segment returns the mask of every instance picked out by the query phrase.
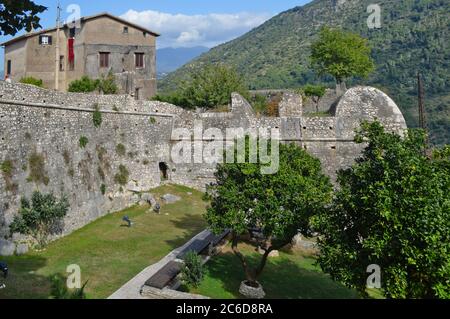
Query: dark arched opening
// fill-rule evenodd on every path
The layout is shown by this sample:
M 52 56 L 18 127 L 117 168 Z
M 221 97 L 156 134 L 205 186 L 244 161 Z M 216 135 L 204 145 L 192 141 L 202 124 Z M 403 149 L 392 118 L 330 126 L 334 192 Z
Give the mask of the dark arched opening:
M 159 168 L 161 176 L 161 180 L 163 181 L 168 180 L 168 167 L 166 163 L 164 162 L 160 162 L 159 164 Z

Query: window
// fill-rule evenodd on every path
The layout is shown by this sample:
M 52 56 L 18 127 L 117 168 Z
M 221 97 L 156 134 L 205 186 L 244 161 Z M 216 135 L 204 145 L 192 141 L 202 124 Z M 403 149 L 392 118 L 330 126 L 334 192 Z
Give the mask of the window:
M 42 45 L 51 45 L 52 43 L 52 37 L 48 35 L 41 35 L 39 38 L 39 44 Z
M 105 68 L 109 67 L 109 53 L 107 52 L 100 52 L 100 68 Z
M 144 53 L 135 53 L 135 64 L 136 68 L 144 68 Z
M 64 55 L 61 55 L 59 61 L 59 69 L 60 71 L 64 71 L 65 67 Z
M 7 62 L 7 75 L 11 75 L 12 71 L 12 62 L 13 61 L 9 60 Z
M 129 28 L 128 27 L 124 27 L 123 30 L 123 32 L 124 34 L 128 34 L 129 30 Z
M 138 88 L 136 88 L 135 91 L 135 97 L 134 95 L 135 99 L 135 100 L 139 100 L 140 96 L 139 98 L 140 89 Z

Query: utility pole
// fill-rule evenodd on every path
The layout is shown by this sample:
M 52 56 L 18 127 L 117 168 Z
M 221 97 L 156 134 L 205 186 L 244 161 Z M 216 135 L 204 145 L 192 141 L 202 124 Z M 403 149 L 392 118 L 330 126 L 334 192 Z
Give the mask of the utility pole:
M 59 76 L 60 66 L 59 68 L 60 60 L 60 28 L 61 10 L 60 3 L 58 0 L 57 9 L 56 30 L 56 47 L 55 68 L 55 90 L 59 90 Z

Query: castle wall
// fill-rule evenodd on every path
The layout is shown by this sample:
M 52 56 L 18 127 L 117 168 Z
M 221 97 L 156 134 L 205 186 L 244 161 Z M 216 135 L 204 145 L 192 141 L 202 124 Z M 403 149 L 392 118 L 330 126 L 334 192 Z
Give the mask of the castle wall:
M 233 93 L 230 113 L 204 113 L 188 111 L 166 103 L 135 100 L 126 96 L 110 96 L 64 93 L 40 89 L 32 86 L 0 82 L 0 164 L 8 160 L 14 165 L 10 175 L 0 172 L 0 228 L 0 238 L 8 234 L 8 226 L 17 212 L 21 196 L 30 196 L 35 189 L 45 192 L 53 192 L 57 195 L 68 194 L 70 202 L 70 211 L 64 222 L 64 234 L 69 233 L 110 212 L 121 210 L 139 201 L 138 192 L 149 190 L 163 183 L 159 164 L 163 161 L 168 167 L 168 181 L 200 189 L 213 180 L 215 165 L 203 163 L 175 163 L 170 155 L 176 144 L 185 139 L 191 145 L 190 135 L 184 138 L 174 136 L 175 129 L 186 129 L 192 133 L 196 124 L 201 123 L 203 131 L 209 128 L 218 128 L 225 134 L 226 128 L 279 128 L 283 141 L 296 143 L 321 160 L 325 172 L 334 177 L 337 169 L 349 166 L 361 151 L 362 146 L 353 143 L 354 130 L 362 119 L 378 119 L 390 129 L 400 133 L 406 126 L 403 117 L 393 101 L 380 91 L 372 88 L 353 88 L 343 96 L 336 109 L 336 116 L 324 117 L 302 117 L 302 100 L 290 94 L 286 95 L 281 103 L 283 110 L 277 118 L 256 117 L 247 101 Z M 128 184 L 120 185 L 116 179 L 121 164 L 129 171 Z M 102 123 L 97 129 L 93 123 L 93 114 L 95 108 L 101 109 Z M 88 142 L 85 148 L 80 147 L 81 136 L 88 138 Z M 124 145 L 125 153 L 118 152 L 118 144 Z

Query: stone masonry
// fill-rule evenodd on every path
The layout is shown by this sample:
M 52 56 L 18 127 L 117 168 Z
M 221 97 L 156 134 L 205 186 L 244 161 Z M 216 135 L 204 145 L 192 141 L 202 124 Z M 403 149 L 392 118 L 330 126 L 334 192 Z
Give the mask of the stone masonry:
M 70 209 L 64 221 L 64 235 L 69 233 L 106 214 L 123 209 L 140 201 L 139 193 L 160 185 L 165 181 L 201 189 L 212 180 L 215 166 L 211 164 L 177 164 L 172 162 L 170 154 L 173 147 L 180 139 L 172 134 L 175 128 L 185 128 L 192 132 L 196 121 L 201 121 L 203 129 L 218 128 L 225 132 L 225 128 L 279 128 L 283 142 L 294 142 L 321 160 L 325 172 L 334 178 L 336 170 L 349 166 L 360 153 L 362 146 L 353 143 L 354 131 L 362 120 L 379 120 L 390 130 L 401 133 L 406 129 L 405 120 L 395 103 L 381 91 L 370 87 L 355 87 L 344 93 L 330 117 L 316 117 L 304 116 L 302 112 L 302 99 L 293 93 L 284 93 L 280 106 L 280 117 L 257 117 L 248 102 L 237 94 L 233 94 L 230 112 L 221 113 L 190 111 L 165 103 L 150 101 L 137 101 L 130 97 L 118 95 L 108 96 L 58 92 L 27 85 L 0 82 L 0 164 L 6 161 L 12 164 L 12 171 L 0 175 L 0 238 L 9 237 L 8 227 L 18 210 L 21 196 L 30 196 L 34 190 L 69 195 Z M 121 165 L 129 172 L 128 184 L 120 186 L 115 178 Z M 96 128 L 93 123 L 94 109 L 99 109 L 102 115 L 102 125 Z M 33 177 L 32 167 L 37 161 L 40 178 Z M 88 142 L 84 148 L 80 147 L 80 137 L 86 137 Z

